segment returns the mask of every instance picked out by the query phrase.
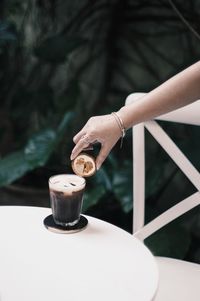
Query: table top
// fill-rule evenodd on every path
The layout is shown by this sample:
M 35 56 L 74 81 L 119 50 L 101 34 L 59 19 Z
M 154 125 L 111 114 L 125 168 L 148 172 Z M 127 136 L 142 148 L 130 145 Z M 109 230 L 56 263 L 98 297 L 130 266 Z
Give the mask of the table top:
M 11 301 L 15 300 L 26 301 L 53 301 L 57 300 L 64 301 L 98 301 L 102 300 L 129 301 L 149 301 L 153 299 L 158 283 L 158 270 L 153 256 L 144 244 L 125 231 L 108 223 L 92 217 L 86 216 L 89 222 L 87 228 L 80 232 L 72 234 L 59 234 L 48 231 L 43 224 L 44 218 L 52 212 L 49 208 L 6 206 L 1 206 L 0 211 L 0 301 Z

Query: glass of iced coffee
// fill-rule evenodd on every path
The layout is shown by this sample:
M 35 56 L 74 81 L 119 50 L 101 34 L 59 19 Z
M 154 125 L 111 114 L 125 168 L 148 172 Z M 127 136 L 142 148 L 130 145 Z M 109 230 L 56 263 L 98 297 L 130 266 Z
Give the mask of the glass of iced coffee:
M 52 211 L 54 222 L 58 225 L 66 227 L 69 226 L 73 226 L 77 224 L 80 218 L 81 211 L 82 207 L 83 195 L 86 183 L 84 178 L 73 174 L 61 174 L 50 177 L 49 181 L 50 199 Z

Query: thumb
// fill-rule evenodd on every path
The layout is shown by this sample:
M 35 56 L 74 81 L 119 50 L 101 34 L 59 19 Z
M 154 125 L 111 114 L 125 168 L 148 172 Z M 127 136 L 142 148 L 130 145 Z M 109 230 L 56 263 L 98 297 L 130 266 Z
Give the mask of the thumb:
M 100 151 L 96 159 L 96 166 L 97 170 L 99 170 L 102 164 L 105 160 L 110 152 L 111 148 L 105 147 L 107 146 L 102 146 Z

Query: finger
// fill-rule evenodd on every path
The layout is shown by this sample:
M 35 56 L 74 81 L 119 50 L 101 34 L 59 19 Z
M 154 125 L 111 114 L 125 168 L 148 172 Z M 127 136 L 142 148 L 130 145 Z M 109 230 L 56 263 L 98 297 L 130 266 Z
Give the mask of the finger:
M 99 170 L 102 164 L 105 160 L 110 152 L 111 148 L 110 147 L 102 146 L 102 147 L 96 159 L 96 166 L 97 170 Z
M 74 143 L 77 144 L 80 139 L 86 134 L 86 131 L 84 129 L 84 128 L 76 134 L 73 138 Z
M 79 140 L 73 149 L 71 154 L 70 159 L 72 160 L 77 157 L 79 153 L 89 145 L 90 145 L 89 141 L 85 140 L 83 135 L 81 139 L 79 139 Z

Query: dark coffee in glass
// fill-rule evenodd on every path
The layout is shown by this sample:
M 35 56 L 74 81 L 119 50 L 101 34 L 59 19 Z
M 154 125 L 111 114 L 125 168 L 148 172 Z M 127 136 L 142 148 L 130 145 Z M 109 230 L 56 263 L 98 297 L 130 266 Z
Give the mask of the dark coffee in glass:
M 79 176 L 72 174 L 62 174 L 60 175 L 52 176 L 49 180 L 50 199 L 53 217 L 56 224 L 63 226 L 74 226 L 79 220 L 82 207 L 83 195 L 85 187 L 85 179 Z

